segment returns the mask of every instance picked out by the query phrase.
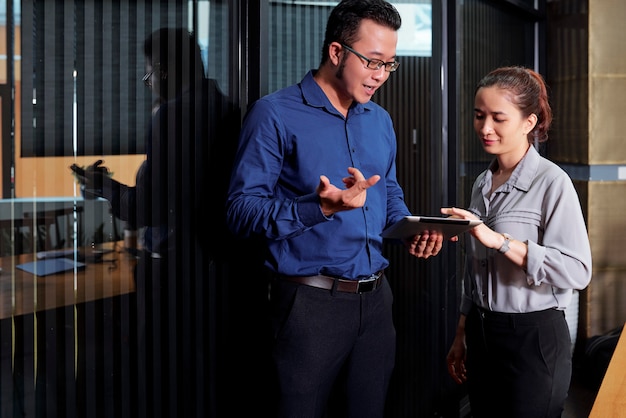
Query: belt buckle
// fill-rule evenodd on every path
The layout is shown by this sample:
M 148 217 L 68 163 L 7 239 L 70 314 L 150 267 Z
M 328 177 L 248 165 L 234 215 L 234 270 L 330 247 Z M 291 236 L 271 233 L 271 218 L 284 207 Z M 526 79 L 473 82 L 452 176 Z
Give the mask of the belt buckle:
M 357 293 L 361 293 L 373 291 L 376 287 L 376 285 L 378 278 L 376 275 L 372 275 L 370 278 L 363 280 L 358 281 L 357 288 Z

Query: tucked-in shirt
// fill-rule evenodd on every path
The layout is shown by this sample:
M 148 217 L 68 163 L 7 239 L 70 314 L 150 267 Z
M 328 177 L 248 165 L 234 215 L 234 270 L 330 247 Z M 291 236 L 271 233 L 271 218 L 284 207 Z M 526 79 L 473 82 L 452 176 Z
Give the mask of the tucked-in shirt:
M 478 176 L 473 186 L 471 202 L 469 209 L 495 231 L 509 234 L 516 240 L 526 242 L 528 246 L 527 264 L 525 269 L 514 264 L 496 250 L 485 247 L 473 237 L 469 238 L 467 256 L 467 272 L 464 282 L 464 295 L 460 311 L 467 315 L 473 303 L 483 308 L 499 312 L 521 313 L 552 309 L 565 309 L 571 301 L 572 289 L 584 289 L 591 280 L 592 264 L 589 241 L 579 199 L 570 178 L 560 167 L 539 155 L 536 149 L 532 146 L 505 183 L 492 193 L 492 169 L 498 164 L 494 159 L 489 169 Z
M 269 251 L 265 265 L 276 274 L 295 276 L 322 274 L 359 280 L 389 266 L 383 255 L 382 229 L 410 213 L 404 202 L 403 192 L 396 179 L 396 139 L 391 118 L 387 112 L 375 103 L 353 104 L 345 117 L 335 109 L 314 79 L 312 70 L 297 84 L 261 98 L 249 109 L 243 124 L 227 201 L 227 219 L 232 232 L 245 237 L 256 235 L 264 237 Z M 342 179 L 348 176 L 347 167 L 358 168 L 366 178 L 378 174 L 382 179 L 368 190 L 364 207 L 337 213 L 330 217 L 323 216 L 317 191 L 321 175 L 327 176 L 333 185 L 343 189 Z

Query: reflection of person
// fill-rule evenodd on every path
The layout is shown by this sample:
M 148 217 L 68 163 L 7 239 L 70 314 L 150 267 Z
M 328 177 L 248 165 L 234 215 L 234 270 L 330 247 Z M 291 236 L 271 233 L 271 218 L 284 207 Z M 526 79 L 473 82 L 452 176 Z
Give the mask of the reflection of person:
M 539 155 L 532 142 L 546 140 L 552 116 L 543 78 L 532 70 L 519 67 L 506 67 L 494 70 L 481 80 L 476 91 L 474 105 L 474 128 L 485 150 L 496 157 L 489 167 L 475 180 L 469 209 L 443 208 L 442 213 L 467 219 L 481 218 L 484 223 L 471 230 L 461 315 L 455 339 L 448 355 L 448 371 L 458 384 L 466 380 L 473 417 L 560 417 L 568 391 L 571 374 L 571 341 L 564 313 L 572 298 L 572 290 L 587 287 L 591 277 L 591 258 L 589 242 L 578 196 L 568 175 L 557 166 Z
M 300 83 L 264 97 L 252 105 L 244 121 L 227 202 L 227 219 L 233 231 L 243 236 L 263 236 L 267 247 L 266 265 L 275 277 L 271 289 L 274 331 L 273 359 L 279 379 L 279 416 L 320 417 L 324 411 L 337 376 L 345 372 L 346 416 L 361 417 L 382 416 L 386 393 L 395 357 L 395 331 L 392 321 L 390 288 L 383 273 L 388 264 L 383 255 L 382 230 L 409 213 L 395 173 L 396 139 L 389 114 L 369 100 L 398 66 L 395 53 L 400 17 L 395 8 L 383 0 L 343 0 L 333 10 L 328 20 L 320 68 L 308 73 Z M 424 233 L 407 241 L 408 251 L 414 256 L 426 258 L 439 252 L 443 239 L 441 235 Z M 335 187 L 342 182 L 346 188 Z
M 121 184 L 95 170 L 85 176 L 89 181 L 102 184 L 101 196 L 109 200 L 116 216 L 142 229 L 142 249 L 136 270 L 140 361 L 144 362 L 146 376 L 140 376 L 140 384 L 146 384 L 147 397 L 140 393 L 137 398 L 140 403 L 144 401 L 150 417 L 150 408 L 161 408 L 159 401 L 171 408 L 194 408 L 194 401 L 183 397 L 194 395 L 194 391 L 183 391 L 193 373 L 203 373 L 198 366 L 203 360 L 182 354 L 196 353 L 191 340 L 179 338 L 175 335 L 190 335 L 201 344 L 203 336 L 190 328 L 199 322 L 202 310 L 192 311 L 189 296 L 207 290 L 208 265 L 224 241 L 226 228 L 223 210 L 227 181 L 221 187 L 219 179 L 227 169 L 227 155 L 219 155 L 225 144 L 236 142 L 236 138 L 228 138 L 229 132 L 237 130 L 239 121 L 226 98 L 220 92 L 215 82 L 206 78 L 199 48 L 193 36 L 183 29 L 163 27 L 148 36 L 143 45 L 147 71 L 142 81 L 153 90 L 155 98 L 151 121 L 146 140 L 146 158 L 137 173 L 135 187 Z M 160 396 L 155 382 L 164 387 L 171 396 Z M 206 190 L 212 190 L 212 201 L 207 208 Z M 177 383 L 179 392 L 172 391 Z
M 208 222 L 215 222 L 202 206 L 202 195 L 209 188 L 208 177 L 212 165 L 208 163 L 210 148 L 217 147 L 217 139 L 224 141 L 229 132 L 236 132 L 235 128 L 223 122 L 229 117 L 228 122 L 237 121 L 226 97 L 222 95 L 214 81 L 206 78 L 199 48 L 193 36 L 183 29 L 163 28 L 152 33 L 144 42 L 144 52 L 146 60 L 146 74 L 142 80 L 156 94 L 152 111 L 153 116 L 146 140 L 146 159 L 138 170 L 135 187 L 126 186 L 102 174 L 107 170 L 95 163 L 86 177 L 88 190 L 89 182 L 102 185 L 98 194 L 110 201 L 115 215 L 131 224 L 145 229 L 143 239 L 144 249 L 148 258 L 160 258 L 176 256 L 177 246 L 184 239 L 190 238 L 198 241 L 192 243 L 204 248 L 207 244 L 206 235 L 199 234 Z

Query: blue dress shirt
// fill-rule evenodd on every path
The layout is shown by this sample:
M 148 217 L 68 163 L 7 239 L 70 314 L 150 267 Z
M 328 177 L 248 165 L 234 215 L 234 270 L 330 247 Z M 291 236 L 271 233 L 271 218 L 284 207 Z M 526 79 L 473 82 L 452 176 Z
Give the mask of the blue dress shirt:
M 384 258 L 382 232 L 384 228 L 410 213 L 404 201 L 404 196 L 396 177 L 396 139 L 391 118 L 385 110 L 373 102 L 352 105 L 346 118 L 334 108 L 313 77 L 314 72 L 310 71 L 299 84 L 288 87 L 266 96 L 254 103 L 246 115 L 242 129 L 227 200 L 227 221 L 231 230 L 240 236 L 262 235 L 269 249 L 265 265 L 277 274 L 300 276 L 322 274 L 353 279 L 363 278 L 388 266 L 388 260 Z M 361 208 L 337 213 L 330 217 L 323 216 L 316 191 L 321 175 L 325 175 L 337 187 L 343 187 L 342 179 L 348 175 L 348 167 L 358 168 L 366 178 L 378 174 L 382 179 L 368 190 L 365 205 Z

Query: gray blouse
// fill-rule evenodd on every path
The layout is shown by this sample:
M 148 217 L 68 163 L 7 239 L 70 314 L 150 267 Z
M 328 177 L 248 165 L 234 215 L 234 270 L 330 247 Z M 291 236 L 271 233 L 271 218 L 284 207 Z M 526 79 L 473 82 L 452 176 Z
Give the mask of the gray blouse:
M 508 180 L 491 195 L 492 179 L 492 169 L 497 162 L 492 162 L 490 168 L 479 175 L 474 183 L 469 211 L 480 217 L 493 231 L 510 234 L 515 240 L 527 242 L 528 248 L 526 269 L 517 266 L 496 250 L 485 247 L 473 237 L 467 238 L 467 257 L 461 313 L 468 314 L 472 304 L 497 312 L 518 313 L 538 311 L 552 308 L 565 309 L 570 303 L 573 289 L 584 289 L 591 281 L 592 265 L 590 245 L 578 195 L 569 176 L 560 167 L 539 155 L 536 149 L 531 146 Z

